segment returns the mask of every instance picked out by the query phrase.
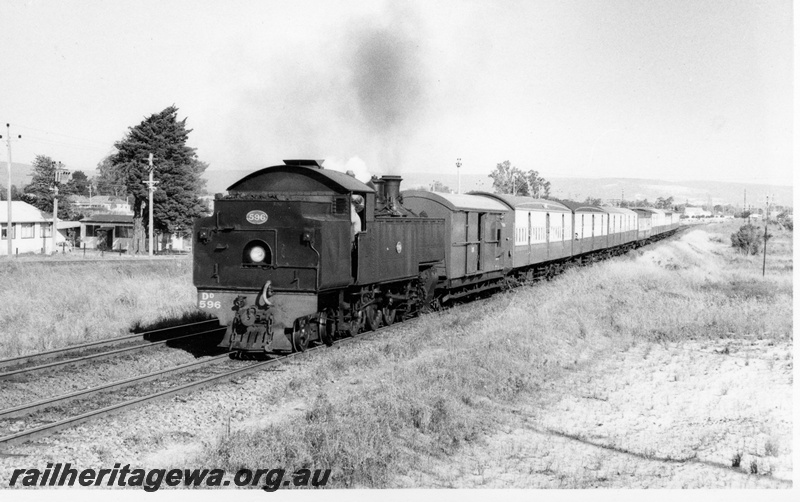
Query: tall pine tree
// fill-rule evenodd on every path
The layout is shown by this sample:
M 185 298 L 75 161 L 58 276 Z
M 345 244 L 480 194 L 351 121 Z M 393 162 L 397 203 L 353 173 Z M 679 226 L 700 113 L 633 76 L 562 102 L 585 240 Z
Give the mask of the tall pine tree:
M 198 196 L 206 182 L 200 176 L 208 165 L 198 160 L 194 149 L 186 145 L 190 129 L 186 128 L 186 119 L 177 120 L 178 109 L 173 105 L 147 118 L 138 125 L 129 129 L 124 139 L 114 144 L 118 151 L 111 159 L 113 169 L 118 174 L 117 178 L 125 184 L 127 193 L 133 196 L 134 226 L 133 253 L 145 252 L 146 227 L 151 208 L 147 207 L 148 189 L 144 183 L 148 178 L 148 157 L 151 152 L 154 157 L 154 178 L 158 183 L 154 196 L 153 214 L 155 231 L 165 234 L 181 233 L 191 228 L 192 220 L 202 214 L 203 207 Z

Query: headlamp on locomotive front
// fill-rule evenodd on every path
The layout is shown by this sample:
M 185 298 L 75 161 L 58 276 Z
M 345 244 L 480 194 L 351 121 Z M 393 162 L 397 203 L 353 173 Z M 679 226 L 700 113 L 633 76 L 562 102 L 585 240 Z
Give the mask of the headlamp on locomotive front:
M 271 251 L 268 245 L 262 241 L 252 241 L 243 249 L 243 263 L 246 265 L 271 265 Z

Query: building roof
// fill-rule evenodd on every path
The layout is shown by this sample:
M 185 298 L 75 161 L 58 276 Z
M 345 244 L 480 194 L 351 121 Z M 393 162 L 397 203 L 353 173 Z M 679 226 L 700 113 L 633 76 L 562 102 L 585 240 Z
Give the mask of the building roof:
M 13 223 L 49 222 L 52 221 L 52 214 L 43 212 L 34 206 L 23 201 L 12 201 L 12 215 Z M 7 223 L 8 220 L 7 201 L 2 201 L 0 204 L 0 223 Z
M 133 224 L 133 215 L 117 214 L 93 214 L 93 215 L 80 219 L 81 223 L 87 223 L 91 224 L 96 223 L 116 223 Z
M 401 193 L 403 199 L 415 198 L 426 199 L 435 201 L 443 205 L 452 211 L 479 211 L 508 212 L 509 208 L 497 200 L 487 197 L 476 195 L 453 194 L 449 193 L 432 192 L 419 190 L 408 190 Z

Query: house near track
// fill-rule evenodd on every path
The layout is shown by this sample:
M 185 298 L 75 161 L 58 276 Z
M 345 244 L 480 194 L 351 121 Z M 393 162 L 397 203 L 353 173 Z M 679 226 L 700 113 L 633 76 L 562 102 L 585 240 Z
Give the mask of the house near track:
M 43 212 L 34 206 L 23 201 L 12 201 L 12 228 L 10 233 L 12 241 L 12 254 L 36 253 L 52 253 L 52 214 Z M 72 232 L 76 232 L 78 222 L 63 221 L 59 220 L 56 238 L 56 245 L 58 250 L 65 249 L 69 242 Z M 7 225 L 8 217 L 7 202 L 3 201 L 0 205 L 0 255 L 7 255 L 9 232 Z
M 79 212 L 86 215 L 91 215 L 96 213 L 133 214 L 132 208 L 130 204 L 126 199 L 113 196 L 96 195 L 92 197 L 77 195 L 69 196 L 73 208 Z
M 80 236 L 81 246 L 87 249 L 101 249 L 116 252 L 128 252 L 132 247 L 134 232 L 133 216 L 129 214 L 105 214 L 97 213 L 84 218 L 80 222 L 81 227 Z M 184 251 L 188 249 L 189 243 L 186 239 L 179 236 L 156 234 L 155 239 L 155 252 Z
M 133 216 L 125 214 L 101 214 L 97 213 L 80 220 L 81 226 L 80 238 L 81 246 L 90 249 L 98 249 L 118 251 L 126 251 L 130 248 L 133 235 Z

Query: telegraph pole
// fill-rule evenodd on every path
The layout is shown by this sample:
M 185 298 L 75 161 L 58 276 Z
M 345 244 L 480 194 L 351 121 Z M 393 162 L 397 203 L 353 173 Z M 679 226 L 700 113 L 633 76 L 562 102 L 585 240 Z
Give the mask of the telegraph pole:
M 148 157 L 149 167 L 148 169 L 149 173 L 149 181 L 143 182 L 148 185 L 148 187 L 149 199 L 148 197 L 149 220 L 149 226 L 148 230 L 149 236 L 149 248 L 148 253 L 151 258 L 153 255 L 153 194 L 155 190 L 155 186 L 158 182 L 153 180 L 154 167 L 153 162 L 153 155 L 151 152 Z
M 7 167 L 8 175 L 7 198 L 7 230 L 8 260 L 13 256 L 13 246 L 12 242 L 13 230 L 12 207 L 11 192 L 11 167 L 12 163 L 11 142 L 10 124 L 7 123 L 7 133 L 6 137 L 7 141 Z M 21 135 L 17 135 L 17 139 L 21 139 Z
M 58 207 L 58 187 L 63 177 L 69 175 L 69 171 L 63 168 L 63 164 L 59 162 L 54 172 L 54 185 L 52 189 L 54 193 L 53 226 L 51 234 L 52 244 L 52 252 L 57 253 L 57 245 L 56 241 L 58 217 L 57 215 Z
M 457 193 L 461 195 L 461 187 L 460 170 L 461 165 L 462 167 L 461 159 L 462 158 L 457 158 L 456 166 L 457 168 Z
M 765 217 L 764 221 L 765 223 L 764 246 L 763 254 L 762 277 L 766 276 L 765 275 L 766 260 L 767 250 L 767 243 L 768 235 L 767 228 L 768 230 L 769 207 L 769 196 L 767 196 L 767 205 Z

